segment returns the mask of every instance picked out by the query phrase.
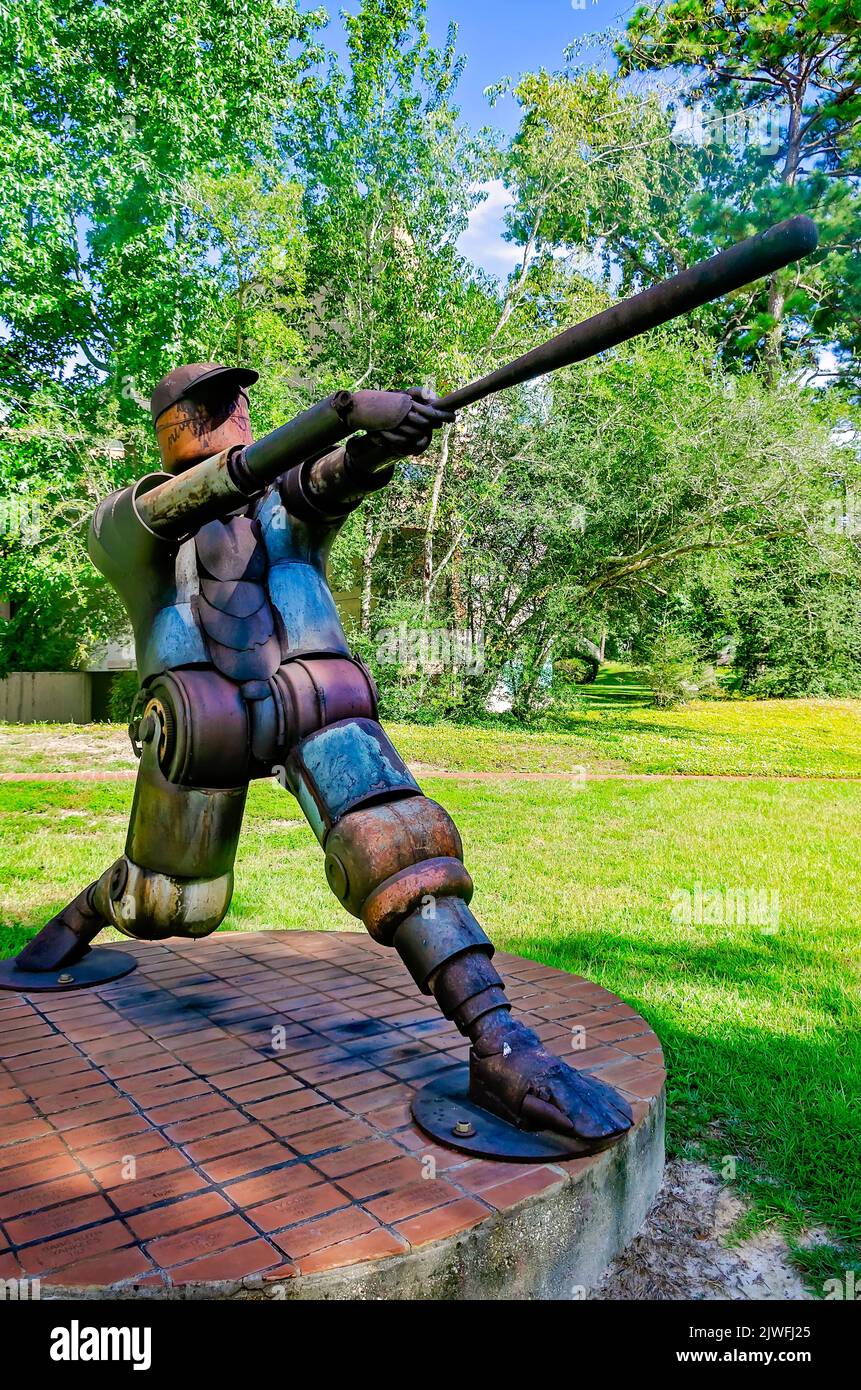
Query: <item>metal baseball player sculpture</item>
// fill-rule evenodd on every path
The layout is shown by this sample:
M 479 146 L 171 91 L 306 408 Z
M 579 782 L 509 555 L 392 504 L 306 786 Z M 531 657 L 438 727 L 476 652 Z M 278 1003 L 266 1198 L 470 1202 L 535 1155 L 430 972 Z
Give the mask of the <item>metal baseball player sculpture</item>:
M 377 720 L 376 690 L 366 667 L 352 656 L 326 580 L 326 556 L 347 514 L 392 478 L 397 458 L 421 453 L 458 408 L 501 388 L 598 352 L 797 258 L 816 245 L 814 225 L 798 217 L 583 323 L 482 381 L 435 401 L 418 392 L 340 392 L 255 443 L 249 427 L 247 389 L 258 377 L 250 370 L 198 364 L 178 368 L 158 384 L 151 399 L 153 421 L 164 468 L 107 497 L 92 518 L 88 544 L 93 561 L 118 592 L 133 626 L 141 688 L 129 730 L 141 758 L 124 855 L 45 926 L 0 976 L 3 988 L 76 988 L 118 977 L 135 964 L 127 954 L 89 946 L 105 925 L 140 940 L 205 936 L 220 926 L 231 901 L 234 860 L 249 782 L 281 767 L 325 854 L 325 870 L 331 890 L 377 941 L 395 948 L 417 985 L 470 1040 L 469 1101 L 496 1134 L 481 1140 L 486 1152 L 586 1153 L 615 1142 L 633 1124 L 629 1104 L 603 1081 L 558 1061 L 514 1015 L 492 958 L 493 946 L 469 907 L 473 889 L 455 824 L 441 806 L 424 795 Z M 437 1136 L 452 1142 L 450 1117 L 440 1112 Z M 526 1139 L 526 1146 L 506 1142 L 505 1133 Z

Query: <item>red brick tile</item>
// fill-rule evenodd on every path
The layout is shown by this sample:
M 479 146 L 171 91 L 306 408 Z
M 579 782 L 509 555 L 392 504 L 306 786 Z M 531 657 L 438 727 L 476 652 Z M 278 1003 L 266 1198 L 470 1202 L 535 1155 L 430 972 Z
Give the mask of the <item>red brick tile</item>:
M 85 1107 L 101 1102 L 119 1099 L 116 1089 L 105 1081 L 100 1083 L 79 1089 L 65 1088 L 58 1092 L 42 1096 L 39 1101 L 40 1110 L 47 1116 L 76 1109 L 83 1111 Z M 86 1121 L 82 1118 L 81 1123 Z
M 194 1140 L 214 1136 L 249 1124 L 248 1118 L 229 1106 L 215 1113 L 165 1127 L 165 1134 L 173 1144 L 186 1144 Z
M 0 1195 L 17 1192 L 21 1189 L 68 1176 L 80 1170 L 78 1162 L 65 1151 L 55 1156 L 24 1164 L 19 1167 L 10 1167 L 0 1171 Z
M 339 1268 L 409 1252 L 407 1245 L 391 1233 L 381 1228 L 349 1240 L 310 1253 L 299 1262 L 300 1274 L 309 1274 L 333 1268 Z
M 385 1132 L 396 1130 L 411 1122 L 411 1115 L 409 1103 L 401 1102 L 373 1112 L 372 1117 L 372 1122 L 375 1128 Z
M 132 1235 L 119 1220 L 113 1220 L 70 1235 L 24 1248 L 19 1253 L 20 1262 L 28 1274 L 40 1275 L 48 1271 L 73 1265 L 89 1257 L 117 1249 L 132 1243 Z
M 421 1178 L 416 1181 L 406 1184 L 383 1196 L 364 1202 L 365 1209 L 386 1224 L 392 1224 L 462 1197 L 462 1193 L 448 1182 L 438 1178 Z
M 232 1155 L 205 1161 L 200 1165 L 208 1176 L 215 1182 L 224 1183 L 250 1176 L 263 1170 L 280 1164 L 293 1155 L 290 1148 L 280 1142 L 273 1142 Z
M 238 1205 L 247 1209 L 253 1208 L 256 1204 L 282 1196 L 321 1181 L 321 1175 L 315 1169 L 304 1163 L 294 1163 L 259 1176 L 234 1183 L 225 1188 L 226 1195 Z
M 341 1097 L 340 1104 L 347 1110 L 360 1116 L 369 1115 L 371 1124 L 375 1122 L 376 1117 L 372 1112 L 380 1111 L 402 1102 L 409 1103 L 413 1093 L 412 1088 L 399 1082 L 353 1096 Z
M 210 1114 L 222 1113 L 226 1110 L 228 1103 L 213 1090 L 187 1101 L 181 1101 L 167 1105 L 153 1107 L 149 1112 L 149 1118 L 155 1124 L 161 1127 Z
M 278 1246 L 292 1259 L 298 1259 L 313 1252 L 353 1238 L 379 1228 L 379 1223 L 360 1207 L 351 1206 L 336 1211 L 315 1221 L 310 1221 L 283 1231 L 272 1237 L 274 1244 Z
M 32 1104 L 24 1101 L 18 1104 L 10 1105 L 0 1112 L 0 1120 L 4 1126 L 11 1126 L 38 1117 L 38 1112 Z
M 43 1281 L 48 1284 L 57 1284 L 66 1287 L 109 1287 L 148 1275 L 153 1271 L 153 1265 L 138 1247 L 130 1247 L 92 1258 L 46 1275 Z
M 0 1253 L 0 1278 L 6 1279 L 13 1278 L 20 1278 L 23 1272 L 21 1267 L 16 1258 L 10 1252 Z
M 559 1186 L 567 1180 L 562 1173 L 555 1174 L 547 1170 L 537 1169 L 530 1174 L 526 1174 L 481 1190 L 481 1195 L 483 1200 L 495 1208 L 502 1210 L 509 1208 L 528 1198 L 555 1186 Z
M 76 1172 L 49 1182 L 12 1191 L 0 1196 L 0 1220 L 7 1221 L 23 1214 L 41 1211 L 46 1208 L 80 1197 L 97 1194 L 96 1183 L 84 1172 Z
M 372 1166 L 402 1156 L 398 1148 L 390 1140 L 374 1139 L 354 1144 L 331 1153 L 323 1154 L 314 1159 L 314 1166 L 327 1176 L 334 1179 Z
M 186 1194 L 204 1189 L 207 1185 L 205 1179 L 191 1168 L 187 1168 L 143 1181 L 137 1179 L 109 1188 L 110 1201 L 123 1213 L 137 1210 Z
M 155 1262 L 165 1268 L 182 1265 L 226 1249 L 256 1235 L 251 1225 L 239 1215 L 229 1215 L 215 1220 L 190 1231 L 157 1239 L 146 1246 L 147 1252 Z
M 50 1135 L 51 1129 L 46 1121 L 38 1118 L 25 1121 L 9 1127 L 0 1129 L 0 1147 L 15 1145 L 32 1139 Z
M 355 1200 L 364 1202 L 368 1198 L 385 1193 L 421 1177 L 422 1170 L 420 1160 L 416 1157 L 403 1155 L 395 1159 L 361 1170 L 355 1173 L 339 1176 L 336 1182 Z
M 10 1240 L 15 1244 L 23 1244 L 33 1241 L 57 1236 L 112 1217 L 114 1212 L 103 1197 L 97 1194 L 58 1205 L 30 1215 L 10 1220 L 5 1223 Z
M 135 1155 L 129 1154 L 119 1163 L 109 1163 L 94 1170 L 95 1176 L 104 1188 L 108 1188 L 119 1183 L 144 1180 L 164 1175 L 190 1166 L 189 1159 L 180 1151 L 170 1146 L 164 1146 L 152 1152 Z
M 135 1102 L 144 1113 L 162 1110 L 165 1107 L 202 1096 L 215 1094 L 204 1079 L 196 1079 L 163 1087 L 153 1088 L 135 1097 Z
M 88 1126 L 101 1125 L 103 1121 L 118 1120 L 127 1120 L 141 1123 L 141 1119 L 130 1102 L 120 1096 L 115 1096 L 109 1099 L 56 1113 L 51 1115 L 50 1122 L 54 1129 L 61 1133 L 71 1130 L 79 1130 Z
M 144 1242 L 153 1240 L 157 1237 L 172 1235 L 215 1217 L 226 1215 L 232 1211 L 230 1204 L 218 1193 L 208 1191 L 199 1195 L 186 1198 L 155 1209 L 126 1217 L 126 1223 L 138 1240 Z
M 414 1247 L 424 1245 L 431 1241 L 442 1240 L 472 1227 L 488 1217 L 487 1208 L 474 1199 L 464 1198 L 450 1204 L 440 1207 L 397 1224 L 395 1230 Z
M 283 1072 L 280 1077 L 264 1079 L 256 1082 L 234 1087 L 231 1092 L 231 1097 L 237 1104 L 246 1105 L 256 1101 L 267 1100 L 273 1097 L 303 1090 L 303 1083 L 296 1077 Z
M 250 1066 L 235 1068 L 227 1071 L 210 1075 L 209 1080 L 211 1085 L 222 1091 L 232 1092 L 234 1088 L 270 1078 L 284 1075 L 284 1070 L 277 1062 L 267 1061 Z
M 477 1193 L 501 1183 L 533 1173 L 539 1167 L 534 1163 L 526 1163 L 518 1164 L 504 1160 L 472 1160 L 457 1171 L 456 1182 L 468 1191 Z
M 239 1279 L 252 1276 L 277 1266 L 281 1272 L 281 1277 L 287 1277 L 288 1271 L 279 1252 L 265 1240 L 260 1238 L 184 1265 L 171 1270 L 171 1281 L 175 1284 Z M 289 1274 L 294 1274 L 294 1270 L 290 1267 Z
M 333 1185 L 321 1182 L 252 1209 L 247 1214 L 261 1230 L 268 1234 L 348 1205 L 350 1200 Z
M 76 1147 L 76 1154 L 82 1164 L 91 1170 L 96 1171 L 108 1168 L 120 1170 L 129 1156 L 140 1156 L 163 1151 L 169 1148 L 161 1134 L 154 1128 L 144 1127 L 137 1132 L 107 1139 L 101 1143 L 96 1143 L 89 1147 Z
M 371 1136 L 373 1131 L 361 1121 L 345 1119 L 334 1125 L 292 1137 L 291 1145 L 299 1154 L 306 1155 L 321 1153 L 325 1150 L 340 1147 Z
M 338 1107 L 326 1102 L 313 1091 L 307 1091 L 308 1104 L 296 1113 L 274 1116 L 266 1116 L 267 1125 L 280 1135 L 289 1138 L 318 1129 L 330 1126 L 345 1118 L 345 1113 Z
M 270 1140 L 271 1136 L 262 1126 L 249 1123 L 243 1126 L 236 1127 L 207 1139 L 194 1141 L 185 1145 L 186 1151 L 194 1161 L 203 1164 L 206 1160 L 236 1153 L 256 1147 Z
M 65 1146 L 55 1133 L 49 1132 L 45 1135 L 5 1147 L 0 1147 L 0 1179 L 6 1169 L 15 1168 L 21 1165 L 44 1159 L 65 1156 L 68 1152 Z
M 390 1087 L 392 1083 L 391 1075 L 381 1071 L 367 1071 L 356 1076 L 352 1076 L 331 1082 L 320 1082 L 316 1083 L 321 1093 L 334 1100 L 342 1100 L 347 1097 L 363 1094 L 376 1090 L 382 1087 Z

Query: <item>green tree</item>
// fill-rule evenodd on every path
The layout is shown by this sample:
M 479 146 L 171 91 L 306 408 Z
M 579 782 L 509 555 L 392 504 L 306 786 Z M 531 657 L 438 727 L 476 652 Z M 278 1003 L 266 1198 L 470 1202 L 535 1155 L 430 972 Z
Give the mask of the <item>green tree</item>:
M 313 87 L 293 129 L 291 151 L 305 190 L 304 205 L 309 238 L 308 293 L 315 313 L 308 334 L 316 389 L 365 386 L 386 389 L 433 384 L 439 391 L 468 374 L 474 353 L 490 332 L 496 311 L 496 295 L 457 251 L 456 242 L 479 195 L 474 186 L 486 157 L 480 144 L 465 133 L 451 99 L 463 64 L 456 54 L 456 27 L 450 25 L 443 48 L 434 48 L 427 35 L 425 0 L 364 0 L 356 16 L 345 15 L 348 54 L 345 68 L 331 55 L 326 80 Z M 349 525 L 339 548 L 343 573 L 356 561 L 362 574 L 362 628 L 368 635 L 375 564 L 391 528 L 408 524 L 418 527 L 430 571 L 439 499 L 449 455 L 447 438 L 422 460 L 400 469 L 397 483 L 364 505 L 361 516 Z
M 636 70 L 682 74 L 688 87 L 680 108 L 705 100 L 708 143 L 699 147 L 701 186 L 689 204 L 685 221 L 694 243 L 703 248 L 733 240 L 797 212 L 807 212 L 819 223 L 823 242 L 817 262 L 778 272 L 763 286 L 743 290 L 727 307 L 721 334 L 742 356 L 762 350 L 773 377 L 787 348 L 834 344 L 841 350 L 847 375 L 857 381 L 855 357 L 861 339 L 861 279 L 858 268 L 858 231 L 861 200 L 858 189 L 859 117 L 861 110 L 861 25 L 855 0 L 672 0 L 666 4 L 638 7 L 618 48 L 622 75 Z
M 298 188 L 283 176 L 279 141 L 311 77 L 319 13 L 301 14 L 292 0 L 267 0 L 249 9 L 230 0 L 193 1 L 180 11 L 161 0 L 95 6 L 84 0 L 12 0 L 0 12 L 0 145 L 7 174 L 0 189 L 0 320 L 5 326 L 0 351 L 0 497 L 7 520 L 0 542 L 0 593 L 12 602 L 13 617 L 2 626 L 3 662 L 27 666 L 74 662 L 122 619 L 89 564 L 83 544 L 83 517 L 101 495 L 157 463 L 146 406 L 154 381 L 183 360 L 257 357 L 268 376 L 254 409 L 265 427 L 283 418 L 302 391 L 289 379 L 302 369 L 305 245 Z M 39 516 L 38 542 L 14 523 L 15 516 Z

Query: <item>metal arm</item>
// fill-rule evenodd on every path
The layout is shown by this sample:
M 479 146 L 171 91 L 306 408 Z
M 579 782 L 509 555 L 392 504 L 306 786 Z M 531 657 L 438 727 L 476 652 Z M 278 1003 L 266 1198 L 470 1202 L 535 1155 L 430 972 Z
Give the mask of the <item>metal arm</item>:
M 247 446 L 236 445 L 193 466 L 137 497 L 138 515 L 152 531 L 169 538 L 187 534 L 212 518 L 227 516 L 264 491 L 276 479 L 297 464 L 320 453 L 360 429 L 379 431 L 397 428 L 414 404 L 406 393 L 373 391 L 341 391 L 298 415 L 294 419 Z
M 224 451 L 140 496 L 138 511 L 149 528 L 167 536 L 184 535 L 212 517 L 229 515 L 281 475 L 290 474 L 288 490 L 300 505 L 324 518 L 342 515 L 363 496 L 389 481 L 384 472 L 394 457 L 383 432 L 396 428 L 410 408 L 410 398 L 401 392 L 339 392 L 251 445 Z M 448 393 L 437 404 L 445 410 L 459 410 L 494 393 L 596 355 L 790 264 L 813 251 L 819 239 L 815 224 L 805 216 L 795 216 L 595 315 L 475 382 Z M 359 429 L 372 431 L 349 440 L 347 448 L 324 454 Z

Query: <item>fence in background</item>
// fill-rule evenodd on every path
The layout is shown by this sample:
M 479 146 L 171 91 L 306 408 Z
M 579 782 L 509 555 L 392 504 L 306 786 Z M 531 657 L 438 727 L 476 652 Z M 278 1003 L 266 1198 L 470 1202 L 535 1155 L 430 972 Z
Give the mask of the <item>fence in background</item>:
M 61 722 L 84 723 L 91 722 L 93 707 L 93 683 L 89 672 L 13 672 L 0 681 L 0 721 L 18 723 L 41 722 Z

